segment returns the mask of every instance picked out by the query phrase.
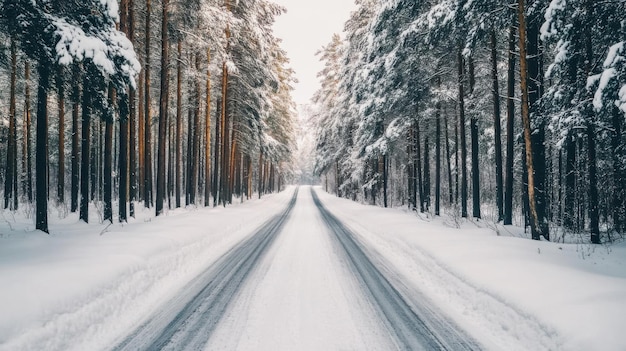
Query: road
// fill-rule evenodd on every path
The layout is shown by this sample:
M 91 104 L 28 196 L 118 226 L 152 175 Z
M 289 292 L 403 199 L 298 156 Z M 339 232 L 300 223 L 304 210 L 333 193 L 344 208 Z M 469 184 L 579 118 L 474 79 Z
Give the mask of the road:
M 171 301 L 116 346 L 114 350 L 382 350 L 475 350 L 479 348 L 474 341 L 425 300 L 402 287 L 394 286 L 393 273 L 359 241 L 358 236 L 327 210 L 311 188 L 295 192 L 287 208 L 230 251 L 182 290 L 175 300 Z

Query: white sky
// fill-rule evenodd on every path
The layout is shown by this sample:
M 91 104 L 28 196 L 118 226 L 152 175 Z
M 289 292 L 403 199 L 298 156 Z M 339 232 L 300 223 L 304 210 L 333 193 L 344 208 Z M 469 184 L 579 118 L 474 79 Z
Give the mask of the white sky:
M 354 0 L 273 0 L 277 3 L 287 8 L 287 12 L 278 18 L 274 27 L 276 36 L 282 39 L 282 46 L 287 52 L 290 61 L 290 65 L 295 71 L 299 83 L 295 85 L 294 99 L 297 104 L 306 104 L 320 85 L 316 74 L 322 69 L 322 65 L 315 54 L 323 46 L 329 43 L 333 33 L 342 33 L 345 22 L 348 18 L 351 11 L 355 9 Z

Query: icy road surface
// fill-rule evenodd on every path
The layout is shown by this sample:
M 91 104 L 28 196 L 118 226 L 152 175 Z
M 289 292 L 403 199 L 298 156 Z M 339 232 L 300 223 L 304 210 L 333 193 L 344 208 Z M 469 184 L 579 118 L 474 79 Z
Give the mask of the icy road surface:
M 296 192 L 284 212 L 273 218 L 251 236 L 225 255 L 196 279 L 177 296 L 117 346 L 115 350 L 293 350 L 467 350 L 478 349 L 474 342 L 424 301 L 410 304 L 385 276 L 392 273 L 379 270 L 353 234 L 321 204 L 313 189 Z

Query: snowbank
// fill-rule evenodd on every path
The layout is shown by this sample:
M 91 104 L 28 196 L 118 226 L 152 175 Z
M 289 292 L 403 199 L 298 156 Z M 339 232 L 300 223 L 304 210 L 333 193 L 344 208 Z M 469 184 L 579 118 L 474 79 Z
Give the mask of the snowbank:
M 610 247 L 542 242 L 507 236 L 498 236 L 494 231 L 480 227 L 482 223 L 465 222 L 459 230 L 446 225 L 444 219 L 437 219 L 431 222 L 419 219 L 416 215 L 402 210 L 365 206 L 327 194 L 318 188 L 318 194 L 328 209 L 357 233 L 381 266 L 390 272 L 397 272 L 396 283 L 407 287 L 403 291 L 408 299 L 427 298 L 477 338 L 489 350 L 626 350 L 626 339 L 623 335 L 623 327 L 626 322 L 626 245 L 621 244 Z
M 292 194 L 292 189 L 282 193 L 224 208 L 181 209 L 168 212 L 166 216 L 153 218 L 150 210 L 139 211 L 137 219 L 126 225 L 116 224 L 110 226 L 80 223 L 74 214 L 62 220 L 51 219 L 51 236 L 33 230 L 32 219 L 14 217 L 9 211 L 0 212 L 0 319 L 0 350 L 90 350 L 107 349 L 141 322 L 156 308 L 167 301 L 205 268 L 248 235 L 268 218 L 284 209 Z

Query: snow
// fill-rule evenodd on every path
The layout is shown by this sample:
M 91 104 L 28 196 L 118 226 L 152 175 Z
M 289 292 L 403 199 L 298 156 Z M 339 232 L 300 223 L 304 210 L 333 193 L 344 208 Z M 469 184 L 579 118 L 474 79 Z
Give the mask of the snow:
M 434 219 L 403 210 L 366 206 L 335 197 L 315 188 L 326 208 L 355 233 L 372 260 L 408 301 L 429 301 L 488 350 L 626 350 L 622 331 L 626 318 L 626 243 L 599 246 L 532 241 L 520 236 L 520 228 L 499 226 L 489 229 L 486 222 L 465 221 L 449 216 Z M 184 286 L 273 215 L 283 210 L 293 194 L 293 187 L 281 193 L 223 208 L 173 210 L 155 219 L 150 210 L 139 210 L 137 218 L 124 225 L 83 224 L 72 214 L 62 220 L 51 214 L 51 236 L 33 230 L 32 220 L 24 216 L 31 211 L 25 206 L 18 212 L 0 211 L 0 338 L 0 350 L 107 350 L 150 316 L 152 312 L 175 297 Z M 395 348 L 352 272 L 313 203 L 308 187 L 301 187 L 295 207 L 286 226 L 234 298 L 206 349 L 305 350 L 371 349 L 386 350 Z
M 332 239 L 332 234 L 325 226 L 314 204 L 308 187 L 300 189 L 296 206 L 284 229 L 273 246 L 224 318 L 205 350 L 388 350 L 397 348 L 389 343 L 390 337 L 377 319 L 373 307 L 368 304 L 360 289 L 358 281 L 347 267 L 339 246 Z
M 0 294 L 0 350 L 92 350 L 107 349 L 146 318 L 150 312 L 170 299 L 188 282 L 219 257 L 248 235 L 269 217 L 283 210 L 290 198 L 291 191 L 227 208 L 195 209 L 169 211 L 167 216 L 153 219 L 150 210 L 139 211 L 137 219 L 126 225 L 116 224 L 109 227 L 101 224 L 83 224 L 73 214 L 61 220 L 50 215 L 50 236 L 34 230 L 31 219 L 20 218 L 7 211 L 1 212 L 0 233 L 0 281 L 4 282 Z
M 512 235 L 516 228 L 500 227 L 501 236 L 475 222 L 462 223 L 460 230 L 456 228 L 453 219 L 424 220 L 406 211 L 365 206 L 318 191 L 327 208 L 356 232 L 382 263 L 398 274 L 395 280 L 408 286 L 408 290 L 424 294 L 479 340 L 487 350 L 626 350 L 626 341 L 622 334 L 622 327 L 626 320 L 626 245 L 622 243 L 609 247 L 532 241 Z

